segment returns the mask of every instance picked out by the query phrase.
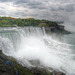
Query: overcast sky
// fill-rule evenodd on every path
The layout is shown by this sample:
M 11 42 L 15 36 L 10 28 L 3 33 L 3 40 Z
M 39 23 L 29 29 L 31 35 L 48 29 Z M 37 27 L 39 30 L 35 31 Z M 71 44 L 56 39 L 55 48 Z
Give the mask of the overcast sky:
M 0 0 L 0 16 L 9 16 L 13 17 L 26 18 L 31 17 L 41 19 L 56 20 L 67 21 L 69 18 L 73 16 L 74 18 L 75 14 L 75 0 Z

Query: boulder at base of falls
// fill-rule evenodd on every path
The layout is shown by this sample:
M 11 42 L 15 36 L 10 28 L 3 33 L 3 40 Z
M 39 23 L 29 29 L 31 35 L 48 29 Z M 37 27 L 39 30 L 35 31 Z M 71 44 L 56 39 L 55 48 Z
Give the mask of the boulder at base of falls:
M 30 69 L 27 68 L 22 66 L 23 65 L 18 64 L 16 60 L 14 58 L 4 55 L 0 49 L 0 75 L 66 75 L 63 73 L 54 71 L 54 73 L 52 72 L 50 72 L 45 69 L 32 68 Z

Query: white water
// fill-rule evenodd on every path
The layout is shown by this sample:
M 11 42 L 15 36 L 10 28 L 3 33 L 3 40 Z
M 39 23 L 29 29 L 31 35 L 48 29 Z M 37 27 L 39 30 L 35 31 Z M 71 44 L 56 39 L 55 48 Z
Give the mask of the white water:
M 0 28 L 3 30 L 0 30 L 0 49 L 2 49 L 3 53 L 7 54 L 5 55 L 11 56 L 17 59 L 17 61 L 23 65 L 23 66 L 32 67 L 43 67 L 49 69 L 49 68 L 53 68 L 54 70 L 58 70 L 63 72 L 67 74 L 68 75 L 74 75 L 75 73 L 75 66 L 71 66 L 74 65 L 74 60 L 72 59 L 72 55 L 68 44 L 61 42 L 55 40 L 51 38 L 51 36 L 46 34 L 45 31 L 45 29 L 44 28 L 34 27 L 26 27 L 24 28 L 2 28 L 4 29 Z

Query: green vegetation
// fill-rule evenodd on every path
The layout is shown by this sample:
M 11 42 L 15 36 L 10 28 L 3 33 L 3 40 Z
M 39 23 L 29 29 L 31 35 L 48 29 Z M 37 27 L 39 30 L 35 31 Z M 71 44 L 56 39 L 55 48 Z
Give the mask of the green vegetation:
M 61 26 L 57 24 L 57 22 L 46 20 L 42 20 L 38 19 L 30 18 L 23 19 L 19 18 L 5 17 L 0 17 L 0 27 L 14 27 L 18 26 L 22 27 L 26 26 L 30 26 L 37 27 L 35 26 L 41 27 L 45 27 L 46 31 L 49 32 L 57 33 L 70 34 L 70 32 L 66 31 L 64 28 L 64 26 Z
M 18 18 L 6 17 L 0 17 L 0 26 L 3 27 L 8 27 L 19 26 L 23 26 L 21 27 L 26 26 L 46 26 L 44 27 L 49 26 L 57 26 L 57 23 L 52 21 L 45 20 L 41 20 L 32 18 L 22 19 Z

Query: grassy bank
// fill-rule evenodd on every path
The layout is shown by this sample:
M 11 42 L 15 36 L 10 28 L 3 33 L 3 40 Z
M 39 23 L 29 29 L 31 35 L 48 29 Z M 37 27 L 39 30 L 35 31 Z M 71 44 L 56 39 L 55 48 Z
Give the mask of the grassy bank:
M 28 18 L 24 19 L 19 18 L 5 17 L 0 17 L 0 26 L 4 26 L 2 27 L 7 26 L 9 26 L 7 27 L 12 26 L 10 27 L 18 25 L 16 26 L 23 26 L 21 27 L 26 26 L 57 26 L 57 23 L 52 21 L 44 20 L 36 19 L 32 18 Z

